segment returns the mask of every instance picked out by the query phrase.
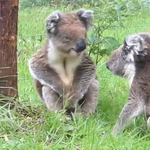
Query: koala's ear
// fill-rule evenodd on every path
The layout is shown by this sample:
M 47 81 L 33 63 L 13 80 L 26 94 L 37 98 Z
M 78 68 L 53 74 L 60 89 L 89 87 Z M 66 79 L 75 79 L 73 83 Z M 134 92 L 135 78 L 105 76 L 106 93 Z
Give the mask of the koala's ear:
M 47 33 L 54 33 L 56 28 L 56 26 L 61 17 L 61 12 L 59 11 L 55 11 L 51 13 L 46 19 L 46 24 L 45 25 Z
M 133 34 L 128 36 L 124 39 L 124 43 L 122 49 L 122 54 L 121 54 L 124 59 L 125 59 L 129 62 L 145 62 L 147 57 L 147 48 L 144 38 L 138 34 Z
M 92 10 L 80 9 L 76 11 L 76 14 L 79 18 L 84 24 L 87 29 L 92 25 L 93 11 Z

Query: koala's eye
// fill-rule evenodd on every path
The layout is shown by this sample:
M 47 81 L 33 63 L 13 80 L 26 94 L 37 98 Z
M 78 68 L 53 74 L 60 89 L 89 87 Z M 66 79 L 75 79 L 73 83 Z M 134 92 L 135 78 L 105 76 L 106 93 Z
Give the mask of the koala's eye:
M 65 42 L 66 42 L 70 41 L 69 37 L 65 36 L 63 38 Z

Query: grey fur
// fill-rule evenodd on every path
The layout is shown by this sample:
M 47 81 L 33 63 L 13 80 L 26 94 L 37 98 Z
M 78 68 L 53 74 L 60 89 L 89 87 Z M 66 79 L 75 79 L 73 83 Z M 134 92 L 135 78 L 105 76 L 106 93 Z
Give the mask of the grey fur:
M 92 10 L 80 9 L 76 11 L 76 13 L 79 17 L 86 27 L 87 28 L 88 28 L 92 25 L 91 22 L 93 21 L 91 21 L 93 17 L 93 11 Z
M 71 60 L 73 60 L 77 57 L 80 62 L 75 69 L 72 82 L 68 85 L 63 82 L 55 67 L 51 67 L 49 57 L 49 53 L 52 48 L 54 53 L 58 53 L 62 55 L 61 60 L 62 59 L 63 65 L 64 69 L 67 58 L 71 57 L 70 51 L 74 50 L 76 46 L 76 41 L 81 38 L 86 41 L 86 34 L 87 30 L 86 26 L 91 18 L 92 11 L 86 10 L 80 10 L 76 12 L 63 14 L 59 12 L 54 12 L 47 17 L 46 24 L 47 34 L 52 36 L 47 36 L 47 40 L 43 47 L 33 55 L 28 64 L 29 66 L 29 70 L 35 82 L 35 88 L 40 97 L 44 102 L 49 110 L 54 111 L 59 111 L 65 107 L 66 111 L 70 113 L 76 111 L 80 106 L 82 115 L 86 117 L 87 116 L 95 111 L 98 101 L 98 97 L 99 83 L 96 78 L 96 71 L 95 64 L 89 56 L 84 50 Z M 56 25 L 59 29 L 57 34 L 53 34 Z M 84 18 L 84 21 L 87 20 L 86 25 L 84 27 L 81 18 Z M 64 41 L 64 35 L 68 37 L 68 39 Z M 76 17 L 78 13 L 79 17 Z M 81 60 L 79 59 L 81 55 Z M 49 46 L 54 45 L 51 47 Z
M 45 25 L 46 29 L 46 33 L 47 31 L 50 35 L 50 33 L 54 33 L 55 31 L 55 30 L 57 23 L 61 17 L 61 12 L 59 11 L 56 11 L 52 12 L 46 19 L 46 23 Z
M 126 123 L 135 117 L 136 117 L 144 113 L 149 119 L 150 111 L 150 37 L 149 33 L 136 33 L 138 34 L 133 34 L 128 36 L 124 39 L 124 43 L 116 50 L 111 54 L 106 64 L 107 68 L 114 74 L 119 75 L 119 76 L 128 78 L 130 83 L 130 89 L 127 102 L 126 103 L 123 108 L 115 125 L 113 128 L 112 133 L 114 135 L 119 133 L 124 130 Z M 149 120 L 148 123 L 149 125 Z
M 85 116 L 89 113 L 93 113 L 95 110 L 97 105 L 98 97 L 99 82 L 95 79 L 95 66 L 94 64 L 89 57 L 85 54 L 82 62 L 78 67 L 75 73 L 75 77 L 73 81 L 72 85 L 70 89 L 67 89 L 55 71 L 42 61 L 45 60 L 44 56 L 42 60 L 40 60 L 40 56 L 41 56 L 43 51 L 42 50 L 40 51 L 36 51 L 38 52 L 36 56 L 37 57 L 32 57 L 29 61 L 29 66 L 30 70 L 33 70 L 31 72 L 34 72 L 34 76 L 32 73 L 31 74 L 35 80 L 37 80 L 41 83 L 42 87 L 42 93 L 43 94 L 39 93 L 38 94 L 42 95 L 42 98 L 46 104 L 47 108 L 51 110 L 52 111 L 57 110 L 61 110 L 62 107 L 63 109 L 63 103 L 65 103 L 65 99 L 66 100 L 64 96 L 68 93 L 68 90 L 70 90 L 70 98 L 67 106 L 66 109 L 71 109 L 69 110 L 79 107 L 78 103 L 84 96 L 84 102 L 81 107 L 81 111 L 82 111 L 84 116 Z M 45 55 L 44 52 L 43 55 Z

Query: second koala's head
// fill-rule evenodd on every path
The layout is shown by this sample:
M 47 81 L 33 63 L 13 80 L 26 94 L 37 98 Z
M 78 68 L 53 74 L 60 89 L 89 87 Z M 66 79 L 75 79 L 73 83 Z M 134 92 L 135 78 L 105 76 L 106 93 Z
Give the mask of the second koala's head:
M 138 71 L 139 70 L 144 67 L 147 61 L 149 61 L 148 58 L 150 46 L 150 35 L 147 33 L 135 33 L 137 34 L 133 34 L 126 36 L 123 43 L 119 48 L 112 52 L 112 53 L 108 59 L 108 60 L 106 64 L 107 69 L 108 69 L 114 74 L 131 79 Z
M 90 10 L 80 9 L 74 12 L 64 13 L 59 12 L 61 11 L 55 11 L 53 12 L 47 17 L 46 22 L 46 30 L 49 41 L 53 47 L 55 49 L 67 55 L 77 56 L 83 51 L 86 49 L 86 36 L 88 27 L 90 26 L 92 21 L 93 11 Z

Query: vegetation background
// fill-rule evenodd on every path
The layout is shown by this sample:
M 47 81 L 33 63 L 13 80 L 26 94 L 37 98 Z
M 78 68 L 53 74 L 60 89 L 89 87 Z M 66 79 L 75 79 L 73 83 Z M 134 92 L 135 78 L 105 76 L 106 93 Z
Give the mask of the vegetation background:
M 18 32 L 18 73 L 19 99 L 14 104 L 14 109 L 11 109 L 11 102 L 0 106 L 0 149 L 3 150 L 149 150 L 149 146 L 150 136 L 149 132 L 145 127 L 144 115 L 136 119 L 134 123 L 127 128 L 124 133 L 116 137 L 110 135 L 111 130 L 128 96 L 128 80 L 112 75 L 105 67 L 105 63 L 109 55 L 123 40 L 126 35 L 136 32 L 143 31 L 150 31 L 150 0 L 61 0 L 20 0 L 19 9 Z M 92 9 L 94 12 L 94 26 L 88 33 L 88 49 L 89 53 L 97 65 L 97 69 L 98 79 L 100 83 L 100 93 L 98 107 L 96 113 L 85 120 L 81 118 L 75 118 L 75 121 L 60 121 L 60 114 L 56 114 L 50 113 L 39 99 L 33 88 L 32 79 L 29 73 L 27 65 L 27 61 L 38 48 L 40 48 L 45 39 L 44 21 L 48 14 L 55 10 L 60 10 L 63 12 L 79 9 L 80 8 Z

